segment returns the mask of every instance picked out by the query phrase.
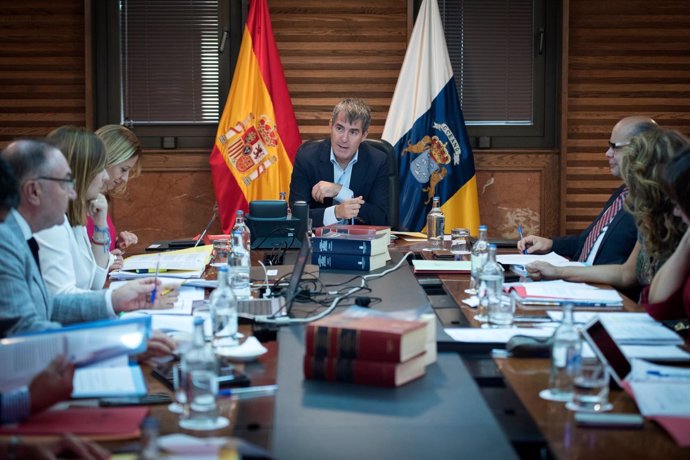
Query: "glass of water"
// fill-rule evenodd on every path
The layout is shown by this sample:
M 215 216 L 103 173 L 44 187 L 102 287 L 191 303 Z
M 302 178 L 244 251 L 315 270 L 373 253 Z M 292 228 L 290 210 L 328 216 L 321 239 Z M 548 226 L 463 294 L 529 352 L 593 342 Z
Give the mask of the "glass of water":
M 573 384 L 573 396 L 571 401 L 565 404 L 569 410 L 575 411 L 588 412 L 604 412 L 612 409 L 612 404 L 608 402 L 609 388 L 609 373 L 606 365 L 596 358 L 583 360 L 575 376 Z
M 228 264 L 228 257 L 230 249 L 230 241 L 227 239 L 219 239 L 213 241 L 212 261 L 211 265 L 216 267 Z
M 453 228 L 451 231 L 451 242 L 450 251 L 453 253 L 455 260 L 461 260 L 470 254 L 471 245 L 470 240 L 469 230 L 465 228 Z
M 498 301 L 490 302 L 488 305 L 488 321 L 491 326 L 500 327 L 506 327 L 511 326 L 513 322 L 516 303 L 515 297 L 513 295 L 509 296 L 502 295 Z
M 167 407 L 169 411 L 176 414 L 184 414 L 184 405 L 186 402 L 186 393 L 184 385 L 184 380 L 180 364 L 176 364 L 171 367 L 173 383 L 174 397 L 174 402 Z
M 185 375 L 186 391 L 186 400 L 184 416 L 179 423 L 180 427 L 191 430 L 209 430 L 216 429 L 218 424 L 219 414 L 216 397 L 218 392 L 218 387 L 217 374 L 213 372 L 201 370 L 193 370 Z

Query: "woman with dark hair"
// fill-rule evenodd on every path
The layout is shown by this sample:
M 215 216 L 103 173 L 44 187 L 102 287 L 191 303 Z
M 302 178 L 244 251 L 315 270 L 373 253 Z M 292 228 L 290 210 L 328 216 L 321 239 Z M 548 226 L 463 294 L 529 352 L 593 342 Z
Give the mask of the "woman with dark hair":
M 655 275 L 650 287 L 643 292 L 642 297 L 643 304 L 649 314 L 657 319 L 673 319 L 690 318 L 690 147 L 678 153 L 666 166 L 662 178 L 662 184 L 664 188 L 675 203 L 674 214 L 682 219 L 688 227 L 680 242 L 673 253 Z

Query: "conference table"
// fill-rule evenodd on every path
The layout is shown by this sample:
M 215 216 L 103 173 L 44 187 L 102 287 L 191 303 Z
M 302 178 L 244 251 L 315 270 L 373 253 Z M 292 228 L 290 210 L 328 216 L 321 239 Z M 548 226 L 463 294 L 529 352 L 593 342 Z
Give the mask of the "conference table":
M 382 299 L 373 308 L 384 310 L 402 310 L 427 305 L 437 314 L 438 361 L 429 367 L 424 377 L 398 388 L 384 388 L 305 380 L 302 375 L 302 360 L 304 353 L 304 325 L 293 325 L 274 328 L 245 324 L 240 327 L 244 333 L 257 335 L 269 351 L 256 361 L 239 365 L 256 385 L 278 384 L 276 395 L 247 399 L 223 398 L 219 401 L 221 413 L 232 421 L 229 428 L 211 432 L 191 432 L 178 428 L 178 418 L 163 406 L 151 406 L 152 415 L 161 420 L 161 434 L 183 432 L 198 436 L 234 436 L 265 449 L 276 458 L 292 459 L 349 458 L 464 458 L 480 456 L 484 458 L 690 458 L 690 449 L 678 448 L 668 435 L 652 422 L 646 421 L 642 430 L 616 430 L 582 428 L 575 425 L 572 413 L 561 404 L 541 400 L 537 393 L 548 385 L 549 359 L 493 358 L 485 347 L 464 346 L 453 342 L 443 331 L 443 327 L 477 327 L 474 310 L 461 304 L 469 279 L 468 275 L 415 276 L 406 261 L 399 269 L 381 278 L 369 281 L 369 297 Z M 633 400 L 623 392 L 613 390 L 610 396 L 615 412 L 637 413 Z M 323 284 L 342 283 L 352 278 L 353 272 L 322 271 L 319 278 Z M 420 246 L 400 244 L 391 250 L 392 259 L 387 268 L 401 259 L 405 250 L 419 252 Z M 297 317 L 313 314 L 321 306 L 305 303 L 294 306 L 292 314 Z M 150 392 L 168 391 L 161 383 L 149 376 L 149 368 L 144 368 Z M 109 443 L 107 447 L 117 450 L 131 450 L 129 443 Z M 625 310 L 635 310 L 636 305 L 627 300 Z
M 690 458 L 690 448 L 679 448 L 669 435 L 653 422 L 646 420 L 642 429 L 628 429 L 584 428 L 576 425 L 573 412 L 566 409 L 563 403 L 546 401 L 539 397 L 539 391 L 548 387 L 550 360 L 541 358 L 508 358 L 494 357 L 485 350 L 480 351 L 441 339 L 438 347 L 446 349 L 456 349 L 479 369 L 476 376 L 481 385 L 482 375 L 487 373 L 486 368 L 494 365 L 507 391 L 514 392 L 529 417 L 536 425 L 551 455 L 557 458 L 601 459 L 622 458 L 630 459 L 655 458 L 673 459 Z M 461 325 L 478 328 L 482 324 L 473 319 L 478 310 L 469 307 L 461 302 L 468 296 L 465 291 L 469 286 L 469 275 L 438 275 L 437 282 L 442 286 L 444 293 L 452 300 L 450 308 L 447 303 L 435 310 L 444 327 L 457 327 Z M 639 413 L 632 397 L 620 389 L 612 389 L 609 398 L 613 406 L 612 413 Z M 623 311 L 634 312 L 645 311 L 631 299 L 624 296 Z M 542 314 L 546 311 L 522 310 L 518 308 L 516 315 Z M 509 403 L 505 405 L 505 411 L 513 411 Z M 499 400 L 496 410 L 500 411 L 503 400 Z M 493 381 L 490 385 L 495 388 L 497 383 Z M 483 361 L 483 366 L 476 363 Z

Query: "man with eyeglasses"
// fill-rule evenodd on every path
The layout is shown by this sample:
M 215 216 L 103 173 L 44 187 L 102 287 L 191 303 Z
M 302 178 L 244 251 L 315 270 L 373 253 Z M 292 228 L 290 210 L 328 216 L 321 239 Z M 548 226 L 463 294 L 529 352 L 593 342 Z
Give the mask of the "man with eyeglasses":
M 626 261 L 637 240 L 637 232 L 633 217 L 623 209 L 623 201 L 627 192 L 625 185 L 621 185 L 613 193 L 598 216 L 584 231 L 577 235 L 549 238 L 533 235 L 527 236 L 518 241 L 517 248 L 531 254 L 544 254 L 552 251 L 576 261 L 581 261 L 588 265 L 621 264 Z M 631 116 L 622 119 L 613 128 L 606 153 L 611 173 L 615 177 L 621 177 L 619 163 L 623 148 L 629 144 L 632 138 L 657 125 L 652 118 L 641 116 Z
M 39 268 L 38 245 L 33 237 L 36 232 L 62 223 L 69 201 L 76 198 L 71 170 L 60 150 L 44 142 L 32 140 L 20 140 L 12 143 L 0 153 L 0 157 L 8 163 L 13 171 L 19 186 L 19 202 L 15 209 L 11 209 L 4 222 L 0 224 L 0 324 L 0 336 L 17 332 L 57 328 L 64 324 L 102 319 L 115 318 L 118 312 L 142 307 L 157 282 L 150 278 L 117 289 L 58 295 L 53 298 L 48 293 Z

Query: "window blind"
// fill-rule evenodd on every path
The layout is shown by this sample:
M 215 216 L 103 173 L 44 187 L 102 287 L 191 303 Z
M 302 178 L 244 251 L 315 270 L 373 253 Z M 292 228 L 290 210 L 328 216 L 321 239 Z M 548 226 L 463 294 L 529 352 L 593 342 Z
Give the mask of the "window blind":
M 448 49 L 463 112 L 467 124 L 482 125 L 529 125 L 533 123 L 534 61 L 534 51 L 533 0 L 439 0 L 439 8 L 441 13 Z
M 219 0 L 120 0 L 120 50 L 123 123 L 130 125 L 217 123 L 219 116 Z

